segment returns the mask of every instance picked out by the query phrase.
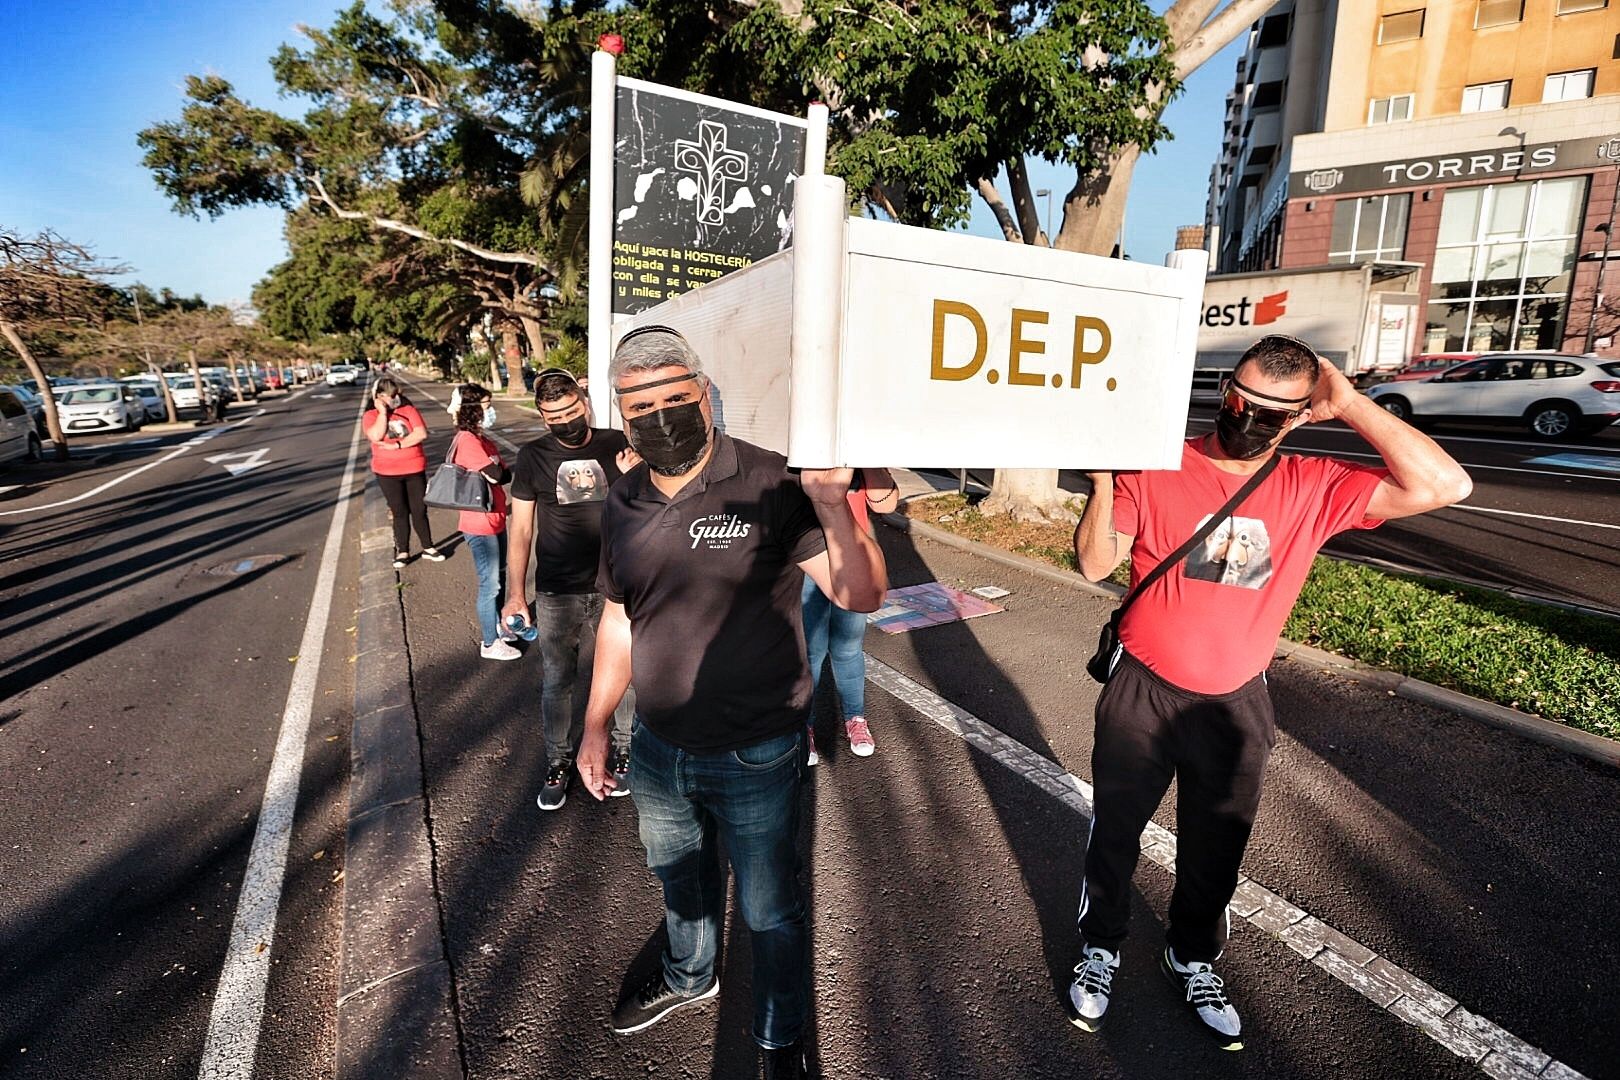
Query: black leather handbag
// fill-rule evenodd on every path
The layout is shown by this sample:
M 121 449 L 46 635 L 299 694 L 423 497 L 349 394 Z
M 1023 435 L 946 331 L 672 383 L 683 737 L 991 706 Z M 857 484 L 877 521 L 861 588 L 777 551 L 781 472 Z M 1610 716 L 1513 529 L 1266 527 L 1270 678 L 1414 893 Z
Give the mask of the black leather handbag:
M 1136 598 L 1171 568 L 1178 564 L 1245 500 L 1276 466 L 1280 459 L 1275 453 L 1245 484 L 1184 543 L 1155 567 L 1123 601 L 1100 630 L 1097 650 L 1087 663 L 1087 672 L 1097 683 L 1106 684 L 1114 671 L 1121 649 L 1119 630 L 1124 615 Z

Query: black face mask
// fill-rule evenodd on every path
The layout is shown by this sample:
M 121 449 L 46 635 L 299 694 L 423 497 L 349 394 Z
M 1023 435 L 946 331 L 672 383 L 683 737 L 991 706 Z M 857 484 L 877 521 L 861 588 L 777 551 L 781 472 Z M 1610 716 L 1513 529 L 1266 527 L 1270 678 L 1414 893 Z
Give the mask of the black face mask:
M 632 447 L 655 473 L 668 477 L 680 476 L 692 469 L 701 458 L 707 447 L 709 435 L 699 402 L 690 402 L 630 418 L 628 438 Z
M 548 430 L 554 435 L 565 445 L 571 447 L 577 447 L 583 445 L 586 440 L 588 429 L 588 420 L 583 414 L 560 424 L 547 423 Z
M 1219 444 L 1223 452 L 1233 459 L 1248 460 L 1261 455 L 1282 432 L 1284 428 L 1254 423 L 1252 419 L 1237 414 L 1223 407 L 1216 415 L 1215 430 Z

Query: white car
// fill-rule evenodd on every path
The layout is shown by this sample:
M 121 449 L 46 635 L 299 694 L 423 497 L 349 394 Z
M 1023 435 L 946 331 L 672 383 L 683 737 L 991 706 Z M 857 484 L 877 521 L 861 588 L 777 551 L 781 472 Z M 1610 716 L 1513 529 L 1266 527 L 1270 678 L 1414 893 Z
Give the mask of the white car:
M 203 395 L 200 401 L 194 378 L 188 374 L 179 374 L 171 373 L 166 375 L 169 385 L 171 394 L 174 399 L 177 411 L 192 410 L 199 410 L 213 403 L 215 396 L 211 385 L 205 379 Z
M 57 396 L 58 412 L 64 434 L 81 434 L 102 431 L 136 431 L 144 424 L 146 411 L 139 396 L 128 385 L 117 383 L 83 384 L 62 390 Z
M 1548 353 L 1492 353 L 1461 363 L 1427 379 L 1379 384 L 1367 391 L 1368 397 L 1396 416 L 1415 422 L 1435 421 L 1496 423 L 1516 421 L 1524 423 L 1535 437 L 1556 438 L 1593 434 L 1620 419 L 1620 363 L 1586 356 Z
M 39 460 L 42 443 L 27 408 L 12 388 L 0 388 L 0 465 L 16 459 Z
M 352 365 L 338 364 L 332 366 L 327 372 L 325 379 L 327 386 L 348 385 L 356 385 L 359 377 L 359 369 Z
M 133 390 L 140 399 L 144 409 L 146 421 L 161 422 L 167 420 L 167 411 L 164 401 L 162 391 L 155 379 L 147 376 L 126 377 L 120 381 Z

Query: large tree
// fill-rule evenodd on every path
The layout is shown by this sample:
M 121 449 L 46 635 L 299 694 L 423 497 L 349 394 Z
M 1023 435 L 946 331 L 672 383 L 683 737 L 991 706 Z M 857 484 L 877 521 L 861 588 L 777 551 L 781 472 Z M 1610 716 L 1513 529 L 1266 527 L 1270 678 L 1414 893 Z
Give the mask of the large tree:
M 575 283 L 581 233 L 566 228 L 582 177 L 583 88 L 589 84 L 580 22 L 599 17 L 597 0 L 553 5 L 550 19 L 524 19 L 502 5 L 447 2 L 399 5 L 387 20 L 355 2 L 326 30 L 303 27 L 307 48 L 282 47 L 271 61 L 280 88 L 312 103 L 297 119 L 246 103 L 218 76 L 190 77 L 180 120 L 154 125 L 138 135 L 149 167 L 180 213 L 218 215 L 233 207 L 260 204 L 313 211 L 395 239 L 411 272 L 476 297 L 521 329 L 533 353 L 544 351 L 542 289 Z

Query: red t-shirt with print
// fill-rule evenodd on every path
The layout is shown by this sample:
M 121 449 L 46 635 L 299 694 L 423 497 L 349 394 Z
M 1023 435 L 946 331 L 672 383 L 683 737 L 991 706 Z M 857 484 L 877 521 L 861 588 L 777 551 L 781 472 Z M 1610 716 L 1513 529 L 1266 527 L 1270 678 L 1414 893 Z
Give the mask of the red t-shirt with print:
M 427 465 L 425 452 L 421 443 L 397 450 L 392 444 L 394 440 L 403 439 L 415 430 L 426 430 L 426 426 L 415 406 L 404 404 L 390 411 L 383 443 L 371 443 L 371 468 L 375 474 L 385 476 L 402 476 L 425 472 Z M 362 428 L 368 428 L 377 421 L 377 409 L 367 409 L 362 418 Z
M 1284 625 L 1320 547 L 1341 530 L 1374 528 L 1382 522 L 1366 517 L 1367 504 L 1388 470 L 1352 464 L 1326 457 L 1285 454 L 1271 475 L 1177 567 L 1164 575 L 1129 608 L 1119 632 L 1125 649 L 1168 682 L 1200 694 L 1223 694 L 1237 689 L 1269 665 Z M 1221 470 L 1209 459 L 1199 437 L 1185 441 L 1181 470 L 1119 474 L 1115 480 L 1115 530 L 1134 537 L 1131 553 L 1131 587 L 1190 537 L 1249 477 Z
M 450 461 L 457 466 L 479 473 L 492 463 L 505 467 L 496 445 L 487 437 L 467 431 L 458 431 L 452 445 Z M 459 510 L 458 529 L 466 535 L 498 535 L 504 531 L 507 517 L 506 495 L 501 485 L 491 485 L 493 498 L 490 512 Z

